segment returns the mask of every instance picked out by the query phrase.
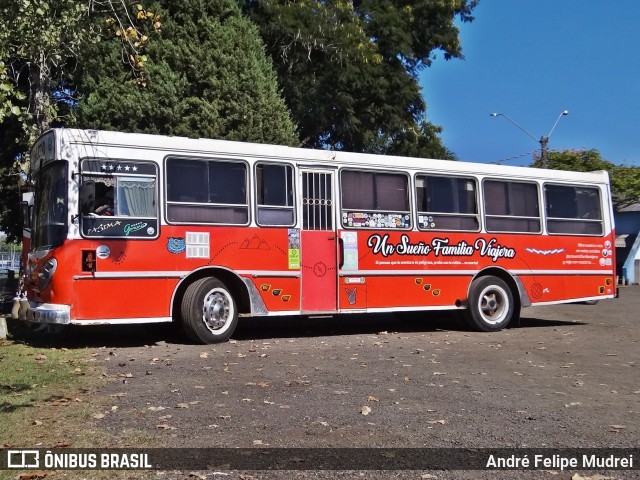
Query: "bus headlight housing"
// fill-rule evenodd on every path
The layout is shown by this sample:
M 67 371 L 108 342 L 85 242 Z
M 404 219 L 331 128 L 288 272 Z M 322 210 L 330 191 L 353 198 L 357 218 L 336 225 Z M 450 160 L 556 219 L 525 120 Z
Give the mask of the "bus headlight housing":
M 57 261 L 55 258 L 51 258 L 46 261 L 38 275 L 38 285 L 41 291 L 47 288 L 56 270 L 57 266 Z

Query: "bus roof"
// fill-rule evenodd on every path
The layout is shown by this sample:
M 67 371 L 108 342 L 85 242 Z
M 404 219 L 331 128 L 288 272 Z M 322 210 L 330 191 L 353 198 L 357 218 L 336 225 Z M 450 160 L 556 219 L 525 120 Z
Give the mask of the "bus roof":
M 110 148 L 155 150 L 166 155 L 170 153 L 184 155 L 222 155 L 235 157 L 290 161 L 308 167 L 335 167 L 344 165 L 409 170 L 423 170 L 427 168 L 432 173 L 487 175 L 511 177 L 525 177 L 531 179 L 572 181 L 595 183 L 609 183 L 609 176 L 607 171 L 581 172 L 543 169 L 527 167 L 410 157 L 395 156 L 292 147 L 278 145 L 208 139 L 96 130 L 86 130 L 57 128 L 43 134 L 33 146 L 31 160 L 32 171 L 37 171 L 45 159 L 51 155 L 50 143 L 55 143 L 55 151 L 64 152 L 66 147 L 74 145 Z

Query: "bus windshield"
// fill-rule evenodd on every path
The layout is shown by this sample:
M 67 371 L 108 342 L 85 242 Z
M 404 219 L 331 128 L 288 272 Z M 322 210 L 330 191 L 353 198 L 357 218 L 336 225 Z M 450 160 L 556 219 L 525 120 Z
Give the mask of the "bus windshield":
M 35 198 L 35 208 L 33 220 L 32 245 L 33 250 L 52 248 L 61 245 L 66 237 L 67 223 L 67 195 L 68 179 L 66 162 L 57 162 L 46 166 L 40 171 L 36 179 Z

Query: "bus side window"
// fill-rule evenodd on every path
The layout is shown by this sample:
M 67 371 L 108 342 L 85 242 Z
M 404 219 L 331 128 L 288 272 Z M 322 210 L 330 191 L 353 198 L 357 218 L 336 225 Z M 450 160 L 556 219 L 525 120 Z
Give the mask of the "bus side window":
M 285 165 L 262 163 L 256 164 L 256 182 L 255 182 L 257 206 L 257 221 L 258 225 L 290 226 L 295 223 L 294 213 L 293 190 L 293 168 L 289 165 Z
M 114 196 L 113 187 L 109 187 L 103 195 L 96 200 L 95 205 L 94 213 L 100 215 L 107 215 L 109 216 L 114 215 Z
M 486 228 L 488 232 L 510 232 L 539 233 L 541 229 L 540 212 L 538 201 L 538 187 L 536 183 L 505 180 L 486 179 L 483 183 L 483 190 Z
M 82 215 L 87 215 L 94 212 L 95 206 L 95 181 L 91 180 L 82 182 L 80 189 L 80 199 L 81 211 Z
M 599 189 L 592 187 L 583 187 L 579 186 L 546 184 L 544 190 L 548 233 L 555 234 L 601 235 L 603 231 L 602 213 Z
M 246 162 L 229 161 L 222 159 L 198 159 L 170 157 L 166 160 L 167 218 L 168 222 L 187 223 L 200 223 L 244 225 L 249 222 L 249 206 L 247 190 L 248 176 Z
M 478 231 L 480 227 L 476 197 L 476 182 L 474 178 L 436 175 L 416 175 L 416 197 L 418 208 L 418 226 L 423 229 L 466 231 Z

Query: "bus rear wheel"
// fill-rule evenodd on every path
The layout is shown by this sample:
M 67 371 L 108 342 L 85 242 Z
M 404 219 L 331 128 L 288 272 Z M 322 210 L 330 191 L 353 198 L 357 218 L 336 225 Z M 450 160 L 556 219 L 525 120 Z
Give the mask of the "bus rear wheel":
M 224 283 L 214 277 L 208 277 L 196 281 L 187 287 L 182 301 L 181 312 L 183 327 L 187 335 L 194 341 L 209 344 L 223 342 L 229 339 L 237 326 L 238 318 L 238 310 L 234 299 L 231 293 Z
M 480 331 L 489 332 L 498 331 L 507 326 L 514 317 L 516 308 L 512 291 L 504 280 L 494 276 L 484 276 L 476 279 L 471 283 L 468 300 L 468 308 L 466 312 L 466 319 L 469 325 L 473 328 Z

